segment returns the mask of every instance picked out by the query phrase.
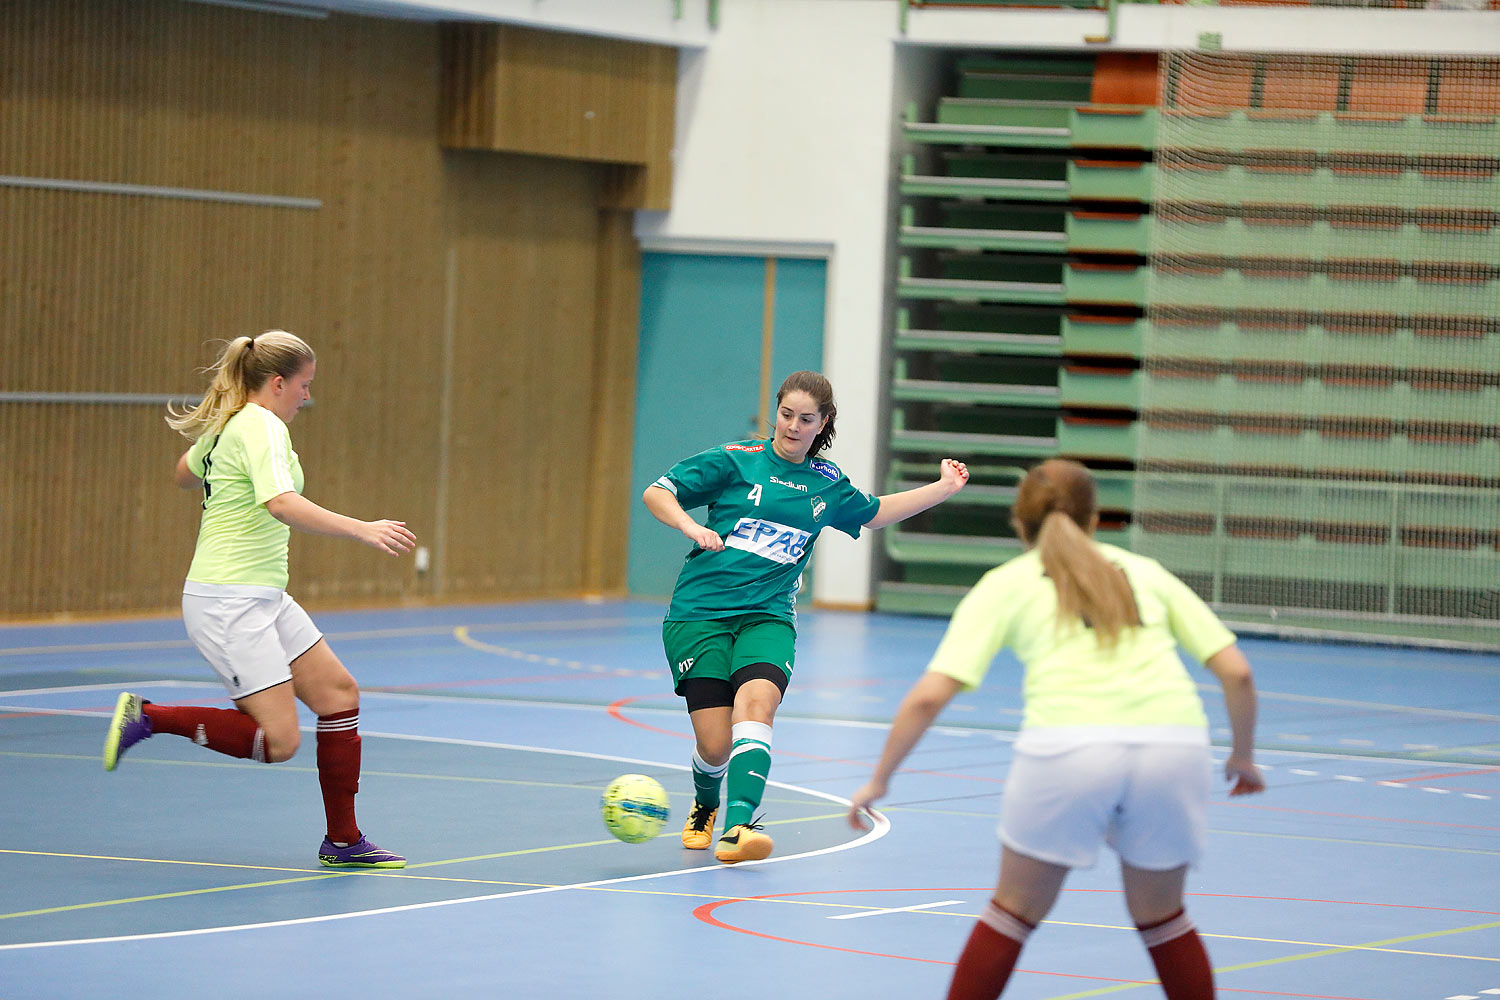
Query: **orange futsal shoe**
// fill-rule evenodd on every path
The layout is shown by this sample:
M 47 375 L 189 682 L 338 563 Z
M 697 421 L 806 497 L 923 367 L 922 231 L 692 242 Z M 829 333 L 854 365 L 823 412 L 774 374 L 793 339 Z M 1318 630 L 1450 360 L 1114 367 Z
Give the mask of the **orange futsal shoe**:
M 718 808 L 706 807 L 695 800 L 682 831 L 682 843 L 685 848 L 692 850 L 706 850 L 711 842 Z
M 719 839 L 715 851 L 715 856 L 718 861 L 728 864 L 766 859 L 772 852 L 774 843 L 771 837 L 761 832 L 762 828 L 759 824 L 750 823 L 732 827 Z

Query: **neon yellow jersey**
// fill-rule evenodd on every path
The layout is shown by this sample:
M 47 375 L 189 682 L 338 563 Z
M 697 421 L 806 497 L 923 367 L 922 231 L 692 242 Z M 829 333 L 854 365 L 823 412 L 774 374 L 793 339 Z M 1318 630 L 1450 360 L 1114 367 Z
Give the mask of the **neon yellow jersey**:
M 298 457 L 293 449 L 287 425 L 270 411 L 252 402 L 231 417 L 218 434 L 207 434 L 197 440 L 187 452 L 188 469 L 204 481 L 203 510 L 195 553 L 186 579 L 195 583 L 269 586 L 284 590 L 288 581 L 289 527 L 274 519 L 265 505 L 273 497 L 288 492 L 301 493 L 305 481 Z
M 929 667 L 972 689 L 980 684 L 999 650 L 1010 647 L 1025 667 L 1023 730 L 1063 728 L 1207 727 L 1202 701 L 1175 648 L 1179 645 L 1201 662 L 1235 643 L 1235 637 L 1194 592 L 1155 561 L 1107 544 L 1093 542 L 1102 555 L 1124 572 L 1134 593 L 1141 626 L 1124 630 L 1115 648 L 1101 649 L 1092 630 L 1078 622 L 1058 626 L 1056 589 L 1043 572 L 1039 554 L 1032 550 L 988 572 L 959 604 Z

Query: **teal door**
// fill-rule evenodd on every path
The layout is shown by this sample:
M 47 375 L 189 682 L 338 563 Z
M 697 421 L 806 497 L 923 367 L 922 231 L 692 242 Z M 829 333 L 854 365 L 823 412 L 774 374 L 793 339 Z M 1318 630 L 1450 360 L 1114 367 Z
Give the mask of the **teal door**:
M 727 441 L 770 435 L 775 390 L 790 371 L 821 368 L 826 288 L 826 261 L 817 259 L 685 254 L 652 252 L 643 255 L 641 308 L 627 585 L 634 597 L 667 597 L 691 542 L 655 520 L 640 501 L 640 492 L 679 460 Z

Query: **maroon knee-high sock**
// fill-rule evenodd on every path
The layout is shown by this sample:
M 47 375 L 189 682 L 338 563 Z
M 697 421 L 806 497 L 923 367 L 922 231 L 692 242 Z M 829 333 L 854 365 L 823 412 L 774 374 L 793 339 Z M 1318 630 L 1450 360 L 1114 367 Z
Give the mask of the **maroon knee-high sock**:
M 1168 1000 L 1213 1000 L 1215 994 L 1212 967 L 1194 924 L 1183 910 L 1160 922 L 1137 928 L 1149 952 Z
M 328 828 L 328 838 L 335 843 L 353 843 L 362 838 L 355 817 L 354 800 L 358 790 L 361 763 L 361 739 L 357 730 L 359 714 L 357 708 L 317 718 L 317 763 Z
M 150 720 L 153 733 L 165 733 L 190 738 L 196 743 L 228 756 L 266 762 L 264 733 L 253 717 L 238 710 L 191 706 L 167 706 L 146 702 L 141 710 Z
M 975 926 L 957 964 L 946 1000 L 995 1000 L 1005 987 L 1027 937 L 1035 927 L 991 900 Z

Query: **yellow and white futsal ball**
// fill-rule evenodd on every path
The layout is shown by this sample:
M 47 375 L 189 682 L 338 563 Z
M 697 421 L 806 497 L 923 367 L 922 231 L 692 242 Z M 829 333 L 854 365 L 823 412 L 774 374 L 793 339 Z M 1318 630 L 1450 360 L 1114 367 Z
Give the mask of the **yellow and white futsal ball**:
M 626 774 L 615 779 L 606 787 L 601 800 L 601 812 L 605 826 L 616 838 L 627 843 L 641 843 L 651 839 L 659 833 L 670 817 L 669 795 L 658 781 L 648 776 L 639 774 Z

